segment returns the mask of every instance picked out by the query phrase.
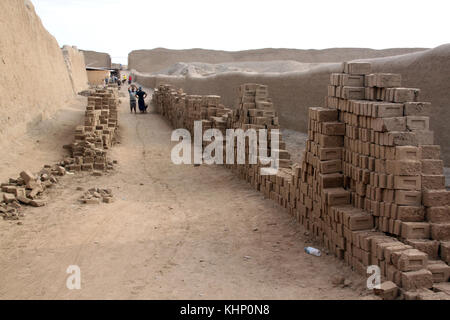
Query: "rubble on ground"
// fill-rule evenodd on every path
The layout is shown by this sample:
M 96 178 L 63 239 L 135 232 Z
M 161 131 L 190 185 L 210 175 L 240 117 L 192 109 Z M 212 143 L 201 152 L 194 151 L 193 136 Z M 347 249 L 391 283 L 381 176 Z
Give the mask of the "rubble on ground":
M 95 176 L 101 176 L 103 171 L 112 170 L 117 162 L 107 159 L 107 150 L 115 144 L 118 128 L 118 94 L 116 89 L 110 88 L 106 89 L 93 89 L 83 92 L 88 95 L 88 105 L 86 109 L 84 125 L 76 127 L 74 144 L 63 146 L 72 153 L 72 157 L 67 157 L 55 165 L 45 165 L 37 174 L 27 171 L 22 171 L 17 178 L 10 178 L 8 182 L 1 183 L 0 198 L 0 215 L 6 220 L 17 220 L 24 216 L 23 206 L 40 207 L 47 205 L 44 199 L 46 190 L 58 183 L 58 178 L 70 173 L 82 171 L 90 171 Z M 102 189 L 100 193 L 102 201 L 108 203 L 113 201 L 108 189 Z M 96 201 L 92 198 L 85 198 L 92 202 Z
M 1 184 L 0 201 L 0 212 L 5 220 L 18 220 L 19 217 L 23 217 L 22 207 L 25 206 L 40 207 L 45 205 L 43 198 L 45 191 L 58 182 L 58 178 L 66 174 L 65 164 L 63 163 L 52 165 L 45 165 L 36 175 L 28 171 L 22 171 L 17 178 L 10 178 L 8 182 Z
M 114 201 L 113 194 L 111 189 L 91 188 L 83 194 L 79 201 L 85 204 L 100 204 L 101 202 L 106 203 L 111 203 Z

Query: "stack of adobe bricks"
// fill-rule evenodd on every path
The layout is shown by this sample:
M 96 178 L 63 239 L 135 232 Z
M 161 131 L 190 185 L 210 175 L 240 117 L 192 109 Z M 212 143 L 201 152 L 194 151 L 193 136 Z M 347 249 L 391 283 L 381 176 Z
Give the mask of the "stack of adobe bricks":
M 111 169 L 112 165 L 107 159 L 107 150 L 115 144 L 118 125 L 118 112 L 117 108 L 119 103 L 117 90 L 113 89 L 96 89 L 88 98 L 88 105 L 85 112 L 85 124 L 77 127 L 75 131 L 75 142 L 71 145 L 72 155 L 76 162 L 67 167 L 72 171 L 86 171 Z
M 165 117 L 167 117 L 165 110 L 164 103 L 167 99 L 167 95 L 171 88 L 171 86 L 169 85 L 160 85 L 159 87 L 154 89 L 154 92 L 152 96 L 152 103 L 158 113 Z
M 270 150 L 271 143 L 272 129 L 279 129 L 278 118 L 268 93 L 268 86 L 256 84 L 244 84 L 239 89 L 238 108 L 232 111 L 220 104 L 220 97 L 216 96 L 186 95 L 170 85 L 161 85 L 154 91 L 153 102 L 158 112 L 169 119 L 174 127 L 188 129 L 193 135 L 194 131 L 194 121 L 201 121 L 203 132 L 211 128 L 218 128 L 225 138 L 226 129 L 267 129 L 269 142 L 265 151 L 268 157 L 274 152 L 278 153 L 280 169 L 276 175 L 261 175 L 260 169 L 268 165 L 254 164 L 249 164 L 249 146 L 247 141 L 245 146 L 246 154 L 246 164 L 242 165 L 235 164 L 226 166 L 232 169 L 243 179 L 249 182 L 255 189 L 264 193 L 266 197 L 274 200 L 294 214 L 296 190 L 293 181 L 293 172 L 290 167 L 292 163 L 290 155 L 286 150 L 286 146 L 282 139 L 281 133 L 278 134 L 279 140 L 279 150 Z M 237 156 L 237 141 L 234 142 L 235 160 Z M 210 143 L 205 141 L 203 147 Z M 227 148 L 224 143 L 224 151 Z
M 202 116 L 202 120 L 206 120 L 211 122 L 211 127 L 216 129 L 220 131 L 225 138 L 226 134 L 226 130 L 228 129 L 228 117 L 232 115 L 232 110 L 226 107 L 220 103 L 221 96 L 208 95 L 203 97 L 203 101 L 202 105 L 206 112 L 206 117 Z
M 268 93 L 268 87 L 264 85 L 254 84 L 245 84 L 240 86 L 239 91 L 239 98 L 235 121 L 235 127 L 243 129 L 279 129 L 278 117 Z
M 356 269 L 364 274 L 368 265 L 379 265 L 384 276 L 407 290 L 417 288 L 431 288 L 433 282 L 449 281 L 450 267 L 439 258 L 449 263 L 450 220 L 449 211 L 450 194 L 445 188 L 445 179 L 443 175 L 443 163 L 440 159 L 439 146 L 433 145 L 433 133 L 429 129 L 429 103 L 419 102 L 419 89 L 401 88 L 401 76 L 396 74 L 370 74 L 371 65 L 367 63 L 349 63 L 343 65 L 343 73 L 332 74 L 326 102 L 330 110 L 313 109 L 312 119 L 316 121 L 314 113 L 334 112 L 333 121 L 337 120 L 346 127 L 338 130 L 344 138 L 338 142 L 332 135 L 315 137 L 318 130 L 311 131 L 303 166 L 313 178 L 302 176 L 303 180 L 309 178 L 308 186 L 314 189 L 304 194 L 318 197 L 318 192 L 314 188 L 314 177 L 319 177 L 319 185 L 330 179 L 330 184 L 320 186 L 322 197 L 315 202 L 307 201 L 299 211 L 314 216 L 308 222 L 319 237 L 323 236 L 324 243 Z M 325 151 L 321 148 L 342 146 L 342 172 L 325 174 L 316 167 L 328 165 L 330 158 L 320 158 L 320 153 Z M 330 200 L 330 194 L 325 191 L 327 187 L 342 187 L 350 193 L 347 195 L 340 189 L 342 200 L 350 201 L 352 205 L 336 206 L 325 201 Z M 311 171 L 315 161 L 319 161 L 315 168 Z M 319 158 L 310 158 L 310 153 Z M 318 215 L 325 219 L 316 220 Z
M 187 128 L 193 135 L 194 129 L 194 121 L 199 120 L 201 116 L 199 111 L 202 99 L 202 96 L 198 95 L 188 95 L 186 98 L 186 105 L 184 113 L 184 118 L 185 118 L 184 122 L 185 124 L 184 128 Z M 204 121 L 203 126 L 203 130 L 207 130 L 207 129 L 211 128 L 211 126 L 208 122 Z
M 299 190 L 297 217 L 301 224 L 311 231 L 315 237 L 323 241 L 325 246 L 343 259 L 345 250 L 345 242 L 343 232 L 344 221 L 336 221 L 335 212 L 332 212 L 331 207 L 341 205 L 340 212 L 350 208 L 350 193 L 343 188 L 342 158 L 344 141 L 345 125 L 338 122 L 338 111 L 334 109 L 310 108 L 309 113 L 308 139 L 300 171 L 296 175 L 297 183 Z M 352 224 L 351 228 L 360 228 L 359 223 L 365 228 L 370 228 L 374 225 L 370 216 L 359 212 L 358 216 L 352 212 L 351 218 L 345 221 L 345 225 Z M 354 226 L 356 217 L 358 217 L 358 227 Z
M 246 165 L 236 164 L 229 166 L 236 171 L 239 176 L 247 181 L 257 190 L 261 191 L 267 197 L 277 202 L 286 208 L 288 207 L 289 197 L 289 192 L 292 188 L 292 171 L 290 168 L 292 164 L 290 153 L 286 150 L 286 146 L 282 139 L 281 133 L 271 130 L 279 130 L 278 116 L 269 95 L 267 86 L 258 84 L 242 84 L 239 89 L 238 107 L 233 113 L 233 118 L 229 126 L 231 129 L 241 129 L 245 131 L 251 129 L 257 130 L 262 129 L 267 129 L 267 144 L 262 156 L 273 156 L 278 155 L 280 169 L 276 175 L 261 175 L 261 168 L 268 166 L 262 165 L 258 157 L 258 164 L 249 164 L 250 152 L 250 147 L 247 141 L 245 146 L 246 150 Z M 273 149 L 271 141 L 272 135 L 277 137 L 279 141 L 278 149 Z M 261 148 L 258 133 L 257 137 L 258 141 L 257 149 Z M 237 144 L 235 140 L 235 158 L 237 155 Z M 258 149 L 259 158 L 261 156 Z
M 224 136 L 228 127 L 228 119 L 231 114 L 231 109 L 227 108 L 220 103 L 220 97 L 213 95 L 186 95 L 181 89 L 177 90 L 172 86 L 168 85 L 160 85 L 155 91 L 153 95 L 153 103 L 156 107 L 157 111 L 169 119 L 172 125 L 177 128 L 186 128 L 193 134 L 195 121 L 202 121 L 202 127 L 204 131 L 211 128 L 215 128 L 220 130 Z
M 186 94 L 184 94 L 182 90 L 175 91 L 174 89 L 170 89 L 165 96 L 165 99 L 167 99 L 167 103 L 164 104 L 166 108 L 164 110 L 167 116 L 171 123 L 175 127 L 183 127 L 185 119 L 184 115 L 185 105 Z
M 285 149 L 284 143 L 280 141 L 280 159 L 286 158 L 285 168 L 281 168 L 276 175 L 261 176 L 262 164 L 248 165 L 248 144 L 246 165 L 229 165 L 256 189 L 286 208 L 329 250 L 362 274 L 366 274 L 368 265 L 379 265 L 383 278 L 390 280 L 382 285 L 382 291 L 385 297 L 395 298 L 398 292 L 397 286 L 402 287 L 406 298 L 418 298 L 410 291 L 419 289 L 423 297 L 436 297 L 428 289 L 441 283 L 448 283 L 450 275 L 450 195 L 446 189 L 439 146 L 433 145 L 433 133 L 429 129 L 430 104 L 419 101 L 420 89 L 401 88 L 401 76 L 396 74 L 371 74 L 371 65 L 366 63 L 345 63 L 341 74 L 332 74 L 325 108 L 309 108 L 309 135 L 302 163 L 290 166 L 289 153 Z M 279 129 L 276 114 L 267 93 L 267 86 L 247 84 L 240 87 L 238 108 L 227 115 L 227 128 L 256 129 Z M 193 121 L 204 119 L 204 128 L 212 127 L 199 110 L 203 96 L 186 96 L 185 119 L 184 124 L 192 133 Z M 161 94 L 157 92 L 154 98 L 159 109 L 171 102 L 161 100 Z M 168 88 L 163 86 L 158 90 L 164 92 Z

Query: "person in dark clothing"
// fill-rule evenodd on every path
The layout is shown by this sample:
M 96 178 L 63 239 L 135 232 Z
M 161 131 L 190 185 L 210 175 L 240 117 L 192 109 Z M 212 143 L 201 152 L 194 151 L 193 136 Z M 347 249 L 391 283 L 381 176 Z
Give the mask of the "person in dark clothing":
M 139 110 L 143 113 L 145 113 L 147 109 L 147 107 L 145 104 L 145 98 L 147 97 L 147 93 L 141 89 L 143 88 L 141 87 L 139 87 L 139 89 L 136 93 L 136 97 L 138 98 L 138 102 Z

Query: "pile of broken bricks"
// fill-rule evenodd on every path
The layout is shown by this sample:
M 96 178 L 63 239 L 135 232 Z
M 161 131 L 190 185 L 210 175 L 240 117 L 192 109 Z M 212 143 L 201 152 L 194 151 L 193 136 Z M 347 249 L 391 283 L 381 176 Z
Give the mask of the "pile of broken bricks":
M 5 220 L 17 220 L 24 215 L 21 211 L 23 205 L 38 207 L 44 206 L 45 202 L 43 199 L 44 192 L 58 182 L 58 176 L 63 176 L 67 173 L 63 166 L 57 164 L 53 166 L 47 165 L 36 175 L 35 175 L 28 171 L 21 172 L 19 178 L 10 178 L 8 183 L 1 183 L 0 213 Z
M 113 194 L 111 189 L 92 188 L 85 192 L 84 195 L 80 198 L 80 202 L 84 204 L 100 204 L 100 202 L 107 203 L 111 203 L 114 201 Z
M 28 171 L 21 172 L 19 178 L 10 178 L 8 182 L 1 184 L 0 199 L 0 214 L 6 220 L 17 220 L 24 216 L 22 206 L 42 207 L 46 204 L 43 198 L 45 191 L 58 182 L 57 176 L 64 176 L 67 172 L 88 171 L 95 170 L 93 174 L 98 176 L 103 171 L 112 169 L 115 162 L 107 159 L 107 150 L 115 144 L 118 127 L 117 122 L 119 100 L 117 89 L 96 89 L 89 92 L 88 105 L 86 109 L 84 126 L 77 126 L 75 134 L 75 141 L 72 145 L 64 147 L 71 151 L 73 157 L 67 157 L 59 163 L 54 165 L 45 165 L 43 169 L 35 175 Z M 102 200 L 107 203 L 112 202 L 112 196 L 108 196 L 108 190 L 101 190 Z

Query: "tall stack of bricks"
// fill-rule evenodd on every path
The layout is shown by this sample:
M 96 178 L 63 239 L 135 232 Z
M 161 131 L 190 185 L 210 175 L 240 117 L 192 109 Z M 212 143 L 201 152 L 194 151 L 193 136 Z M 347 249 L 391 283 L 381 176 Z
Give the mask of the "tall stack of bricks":
M 272 134 L 271 130 L 275 129 L 280 130 L 277 113 L 269 96 L 268 87 L 264 85 L 254 84 L 245 84 L 240 86 L 239 91 L 238 108 L 234 111 L 233 122 L 231 124 L 231 128 L 236 129 L 242 129 L 244 130 L 253 129 L 257 130 L 262 129 L 267 129 L 268 140 L 270 141 Z M 292 164 L 290 155 L 285 149 L 285 144 L 282 140 L 282 135 L 279 133 L 279 149 L 274 151 L 278 153 L 280 158 L 280 167 L 289 169 Z M 267 144 L 268 149 L 267 152 L 270 157 L 271 154 L 270 143 Z
M 364 272 L 367 265 L 379 265 L 384 276 L 406 290 L 422 287 L 431 287 L 434 281 L 449 281 L 450 269 L 447 264 L 434 261 L 440 258 L 446 260 L 446 242 L 450 233 L 448 222 L 449 193 L 445 189 L 445 181 L 442 162 L 439 158 L 439 147 L 433 145 L 433 132 L 429 130 L 429 115 L 431 104 L 419 101 L 420 89 L 401 87 L 401 76 L 397 74 L 370 74 L 371 66 L 367 63 L 345 63 L 342 73 L 331 75 L 326 102 L 328 107 L 337 111 L 341 123 L 345 124 L 344 148 L 342 153 L 343 187 L 351 193 L 351 206 L 373 219 L 373 230 L 383 234 L 371 234 L 364 238 L 368 245 L 364 247 L 361 242 L 361 237 L 355 239 L 355 233 L 344 229 L 344 237 L 346 241 L 345 260 L 356 269 Z M 428 212 L 442 212 L 434 223 L 430 225 Z M 392 246 L 398 249 L 395 254 L 389 254 Z
M 86 107 L 84 124 L 77 127 L 75 131 L 75 140 L 71 147 L 74 163 L 69 165 L 68 169 L 74 171 L 89 171 L 96 170 L 101 171 L 112 168 L 112 164 L 107 161 L 107 150 L 113 146 L 116 141 L 116 136 L 118 128 L 118 107 L 119 103 L 117 90 L 113 89 L 96 89 L 88 98 L 88 106 Z
M 271 199 L 277 202 L 284 207 L 288 208 L 289 198 L 289 194 L 292 177 L 290 167 L 292 164 L 290 153 L 286 151 L 285 143 L 283 142 L 281 133 L 278 134 L 279 142 L 278 150 L 271 147 L 272 130 L 279 130 L 278 115 L 269 96 L 268 87 L 264 85 L 256 84 L 244 84 L 239 87 L 238 107 L 233 111 L 233 120 L 231 124 L 231 128 L 244 130 L 253 129 L 257 130 L 262 129 L 267 130 L 267 147 L 264 151 L 265 155 L 270 156 L 277 154 L 279 158 L 279 167 L 281 168 L 276 175 L 261 175 L 261 168 L 267 166 L 261 164 L 258 156 L 258 164 L 249 164 L 248 160 L 250 157 L 250 147 L 246 140 L 246 165 L 241 165 L 235 164 L 231 166 L 241 178 L 247 180 L 255 189 L 264 193 L 266 197 Z M 235 142 L 235 158 L 237 154 L 237 145 Z M 260 147 L 258 135 L 258 150 Z
M 269 97 L 268 87 L 263 85 L 255 84 L 245 84 L 240 86 L 239 91 L 238 107 L 236 111 L 236 122 L 235 124 L 237 128 L 248 129 L 279 129 L 278 117 L 271 100 Z
M 280 140 L 280 169 L 276 175 L 261 176 L 261 164 L 248 165 L 248 143 L 246 147 L 246 164 L 228 166 L 256 189 L 285 208 L 326 248 L 361 274 L 366 275 L 368 265 L 379 265 L 385 283 L 379 291 L 391 298 L 396 298 L 399 286 L 407 299 L 434 297 L 431 288 L 442 292 L 441 284 L 447 284 L 450 277 L 450 192 L 446 190 L 439 145 L 433 145 L 433 134 L 429 126 L 430 103 L 420 101 L 420 89 L 401 87 L 401 75 L 384 73 L 372 74 L 369 63 L 344 63 L 341 73 L 331 74 L 325 108 L 309 108 L 308 138 L 302 164 L 292 164 L 284 143 Z M 228 129 L 279 129 L 278 120 L 266 86 L 246 83 L 240 87 L 237 108 L 221 117 Z M 214 127 L 214 116 L 209 116 L 202 107 L 206 96 L 177 96 L 185 101 L 178 105 L 178 115 L 184 119 L 176 123 L 192 131 L 193 121 L 203 120 L 203 130 Z M 177 94 L 174 88 L 162 85 L 154 94 L 154 103 L 165 117 L 177 100 L 167 100 L 168 92 Z
M 344 184 L 342 169 L 342 162 L 345 128 L 342 123 L 338 123 L 338 111 L 333 109 L 311 108 L 309 112 L 309 122 L 308 139 L 302 163 L 298 184 L 299 188 L 299 195 L 297 216 L 299 220 L 314 236 L 323 241 L 324 245 L 338 256 L 344 259 L 345 246 L 344 229 L 353 230 L 370 229 L 373 225 L 373 221 L 362 212 L 355 211 L 350 205 L 350 193 L 343 188 Z

